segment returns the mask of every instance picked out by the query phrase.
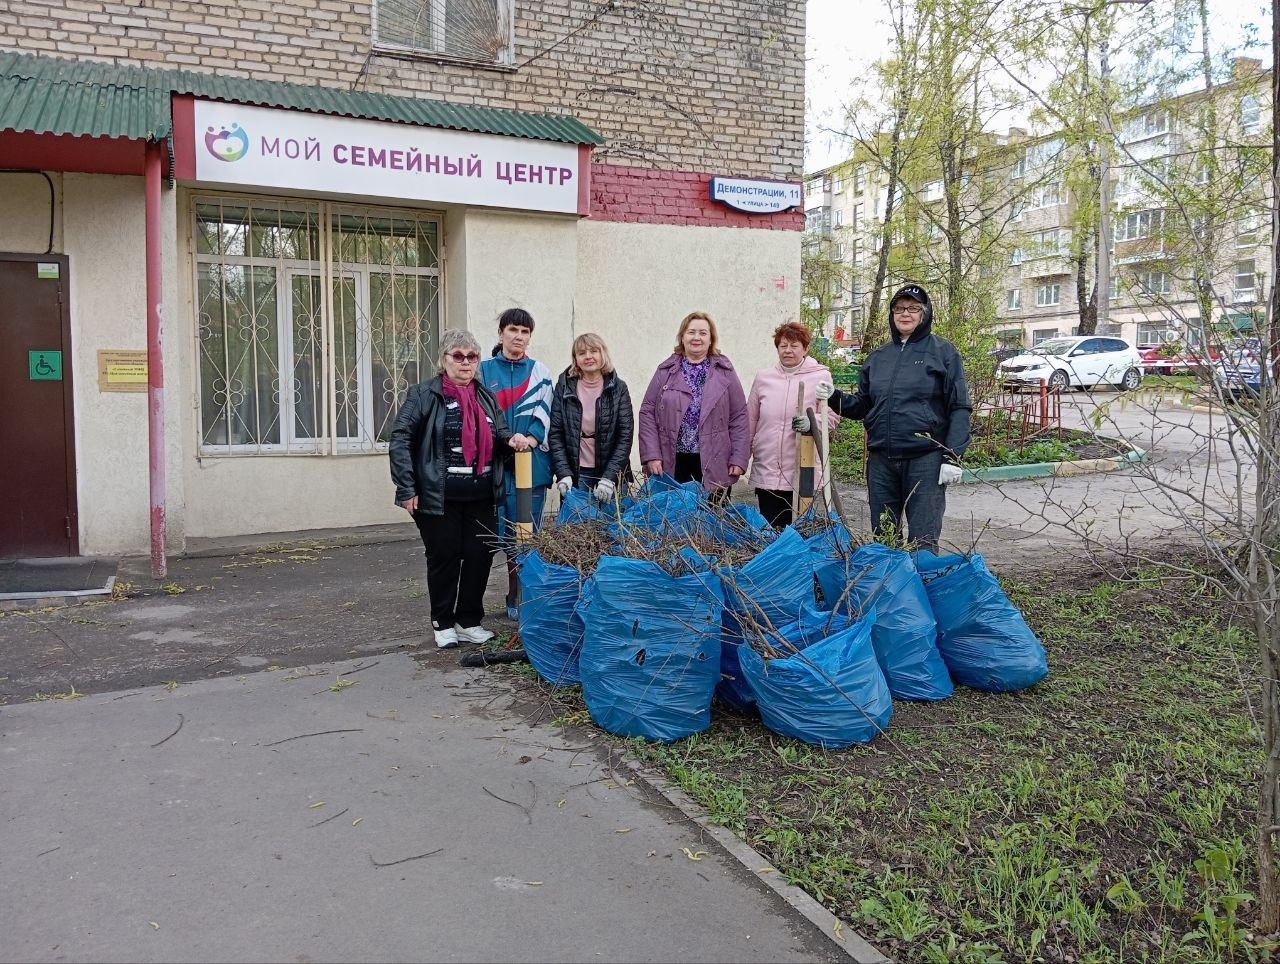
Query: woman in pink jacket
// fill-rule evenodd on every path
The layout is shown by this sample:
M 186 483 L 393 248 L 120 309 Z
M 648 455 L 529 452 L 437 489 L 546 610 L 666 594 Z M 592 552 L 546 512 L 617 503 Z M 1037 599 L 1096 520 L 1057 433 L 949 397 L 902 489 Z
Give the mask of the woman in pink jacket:
M 727 502 L 733 485 L 742 475 L 750 457 L 750 435 L 743 387 L 730 360 L 719 351 L 715 324 L 705 312 L 692 312 L 681 321 L 673 354 L 657 366 L 639 410 L 639 453 L 647 475 L 671 475 L 679 482 L 698 480 L 715 501 Z
M 773 339 L 778 355 L 778 363 L 757 371 L 746 403 L 752 442 L 752 463 L 750 484 L 755 488 L 761 512 L 775 528 L 781 529 L 792 522 L 792 492 L 795 487 L 797 433 L 791 428 L 799 386 L 804 385 L 806 408 L 816 406 L 815 386 L 820 382 L 831 382 L 830 370 L 806 354 L 813 336 L 806 326 L 797 322 L 786 322 L 774 330 Z M 829 414 L 831 427 L 838 424 L 839 416 L 833 410 Z M 821 480 L 821 466 L 816 476 Z

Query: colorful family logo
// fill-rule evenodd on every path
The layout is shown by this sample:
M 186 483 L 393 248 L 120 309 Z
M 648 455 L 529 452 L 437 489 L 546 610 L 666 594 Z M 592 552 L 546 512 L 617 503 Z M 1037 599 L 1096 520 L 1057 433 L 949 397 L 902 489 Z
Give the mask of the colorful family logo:
M 246 132 L 237 124 L 233 123 L 228 127 L 216 128 L 212 126 L 208 128 L 204 137 L 206 148 L 217 159 L 228 162 L 234 162 L 245 156 L 249 148 L 249 142 Z

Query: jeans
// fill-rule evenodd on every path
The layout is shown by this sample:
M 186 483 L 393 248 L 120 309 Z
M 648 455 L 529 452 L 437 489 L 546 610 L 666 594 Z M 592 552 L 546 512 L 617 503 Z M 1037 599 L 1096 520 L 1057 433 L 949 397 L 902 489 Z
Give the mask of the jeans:
M 433 629 L 449 629 L 456 625 L 468 628 L 480 625 L 484 613 L 483 602 L 495 550 L 495 507 L 491 498 L 472 501 L 445 501 L 443 515 L 429 515 L 415 513 L 414 517 L 424 544 L 427 561 L 427 579 Z
M 868 453 L 866 471 L 872 528 L 878 537 L 885 535 L 890 527 L 901 537 L 907 534 L 912 548 L 922 548 L 937 552 L 944 518 L 946 487 L 938 484 L 944 454 L 940 450 L 911 458 L 891 458 L 874 451 Z M 902 525 L 904 513 L 906 518 L 906 533 Z

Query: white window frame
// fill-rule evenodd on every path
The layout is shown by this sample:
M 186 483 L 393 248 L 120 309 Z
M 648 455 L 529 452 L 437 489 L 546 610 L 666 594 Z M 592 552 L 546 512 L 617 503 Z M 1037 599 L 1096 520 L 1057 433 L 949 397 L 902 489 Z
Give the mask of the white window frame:
M 1242 97 L 1240 101 L 1240 123 L 1242 135 L 1254 135 L 1258 133 L 1261 127 L 1261 109 L 1259 99 L 1251 93 Z
M 923 194 L 924 200 L 928 202 L 939 200 L 943 197 L 944 191 L 943 181 L 939 179 L 927 182 L 924 186 Z
M 514 0 L 493 0 L 500 35 L 505 35 L 503 44 L 490 59 L 451 52 L 448 48 L 445 28 L 448 4 L 453 0 L 417 0 L 424 5 L 428 5 L 438 14 L 431 24 L 431 39 L 428 46 L 416 46 L 384 38 L 379 15 L 380 7 L 389 6 L 389 0 L 373 0 L 370 10 L 373 49 L 426 58 L 470 63 L 482 66 L 514 68 L 515 37 L 514 32 Z
M 836 207 L 833 212 L 833 227 L 838 228 L 843 227 L 843 209 L 839 207 Z
M 1170 128 L 1170 122 L 1169 111 L 1162 109 L 1156 109 L 1143 112 L 1132 119 L 1127 126 L 1127 143 L 1134 143 L 1166 134 Z
M 1173 293 L 1173 284 L 1171 275 L 1167 271 L 1151 270 L 1146 270 L 1136 273 L 1136 282 L 1139 290 L 1142 294 L 1150 296 L 1158 296 L 1169 295 Z
M 832 181 L 832 194 L 839 194 L 843 192 L 844 186 L 844 181 L 843 177 L 839 175 L 834 175 Z
M 1010 255 L 1010 266 L 1013 267 L 1019 266 L 1023 263 L 1024 257 L 1021 246 L 1012 248 Z
M 1050 283 L 1038 286 L 1036 290 L 1036 303 L 1037 307 L 1050 307 L 1060 305 L 1061 283 Z
M 276 383 L 280 442 L 206 443 L 202 394 L 200 317 L 195 317 L 193 329 L 196 393 L 196 429 L 200 457 L 225 457 L 332 454 L 363 454 L 388 451 L 389 443 L 377 440 L 373 417 L 372 356 L 369 349 L 369 276 L 374 269 L 389 268 L 393 274 L 436 279 L 436 331 L 432 333 L 435 343 L 446 326 L 443 281 L 443 215 L 437 212 L 313 200 L 202 192 L 189 198 L 189 222 L 193 240 L 198 230 L 198 206 L 208 204 L 298 212 L 313 211 L 320 236 L 317 260 L 268 258 L 245 255 L 201 254 L 192 242 L 192 288 L 199 311 L 200 267 L 206 265 L 271 268 L 275 271 Z M 377 264 L 340 265 L 333 248 L 333 219 L 354 214 L 365 217 L 426 221 L 435 224 L 436 251 L 434 267 L 417 267 Z M 315 437 L 296 434 L 293 393 L 282 390 L 286 380 L 294 378 L 292 279 L 298 276 L 319 278 L 321 286 L 321 396 Z M 366 309 L 363 322 L 358 309 L 356 320 L 357 436 L 337 433 L 336 368 L 332 282 L 341 277 L 352 278 L 358 308 Z M 433 371 L 435 358 L 426 359 L 427 371 Z
M 1233 269 L 1233 281 L 1234 285 L 1233 298 L 1235 303 L 1250 302 L 1256 300 L 1257 278 L 1256 262 L 1252 260 L 1236 262 Z
M 1117 217 L 1113 229 L 1113 241 L 1118 242 L 1150 238 L 1164 232 L 1164 210 L 1159 208 L 1128 212 Z
M 1061 188 L 1058 182 L 1050 182 L 1038 186 L 1032 190 L 1030 200 L 1029 207 L 1034 210 L 1061 205 Z
M 1043 342 L 1059 337 L 1058 329 L 1054 329 L 1038 329 L 1032 331 L 1032 348 Z
M 1011 311 L 1021 311 L 1021 300 L 1022 288 L 1012 288 L 1006 290 L 1006 310 Z

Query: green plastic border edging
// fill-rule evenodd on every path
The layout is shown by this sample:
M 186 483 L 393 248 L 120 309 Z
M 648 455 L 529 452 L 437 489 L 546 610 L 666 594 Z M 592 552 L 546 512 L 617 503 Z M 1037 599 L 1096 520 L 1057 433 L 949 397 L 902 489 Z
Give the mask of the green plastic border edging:
M 1146 461 L 1147 455 L 1145 450 L 1135 448 L 1122 455 L 1106 458 L 1059 462 L 1050 462 L 971 469 L 965 469 L 960 481 L 964 483 L 979 482 L 993 482 L 1037 478 L 1070 476 L 1094 472 L 1109 472 Z

